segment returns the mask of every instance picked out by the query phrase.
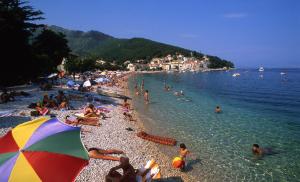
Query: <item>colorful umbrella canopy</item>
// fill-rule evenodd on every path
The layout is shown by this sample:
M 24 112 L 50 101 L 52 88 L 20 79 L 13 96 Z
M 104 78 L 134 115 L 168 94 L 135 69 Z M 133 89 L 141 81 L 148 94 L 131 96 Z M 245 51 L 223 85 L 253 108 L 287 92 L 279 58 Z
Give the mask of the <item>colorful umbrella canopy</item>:
M 51 119 L 43 117 L 19 125 L 17 126 L 0 139 L 0 182 L 9 181 L 28 181 L 32 182 L 39 181 L 51 182 L 60 181 L 74 181 L 76 177 L 83 167 L 87 165 L 89 158 L 86 150 L 81 142 L 80 133 L 80 128 L 67 125 L 61 122 L 57 118 Z

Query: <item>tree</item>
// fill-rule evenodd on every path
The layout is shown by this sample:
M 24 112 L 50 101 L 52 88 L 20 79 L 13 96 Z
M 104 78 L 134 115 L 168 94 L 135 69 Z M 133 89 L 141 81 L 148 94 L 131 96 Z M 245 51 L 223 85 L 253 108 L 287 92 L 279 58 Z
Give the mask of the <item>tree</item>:
M 26 2 L 19 0 L 0 0 L 0 40 L 1 54 L 2 60 L 6 66 L 0 66 L 0 77 L 6 79 L 0 79 L 0 85 L 10 85 L 30 79 L 35 76 L 35 71 L 31 69 L 34 62 L 32 58 L 33 56 L 31 47 L 29 43 L 29 39 L 35 29 L 41 26 L 33 23 L 36 20 L 42 19 L 42 12 L 34 10 L 31 6 L 28 6 Z
M 71 57 L 68 59 L 67 60 L 65 64 L 65 68 L 68 73 L 72 75 L 73 75 L 74 81 L 75 79 L 75 74 L 80 72 L 81 71 L 80 68 L 80 62 L 81 60 L 77 57 Z
M 33 45 L 34 50 L 37 55 L 42 55 L 47 56 L 49 61 L 48 67 L 44 67 L 44 72 L 47 73 L 51 72 L 56 71 L 56 69 L 57 65 L 61 64 L 62 60 L 64 57 L 68 57 L 71 50 L 68 46 L 68 42 L 65 38 L 65 35 L 61 33 L 57 33 L 51 30 L 45 29 L 44 29 L 35 39 L 32 45 Z

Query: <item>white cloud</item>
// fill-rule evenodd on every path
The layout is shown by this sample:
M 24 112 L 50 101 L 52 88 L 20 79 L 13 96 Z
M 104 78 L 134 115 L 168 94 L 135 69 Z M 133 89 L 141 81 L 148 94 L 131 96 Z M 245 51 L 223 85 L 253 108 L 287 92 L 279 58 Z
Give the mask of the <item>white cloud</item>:
M 246 13 L 230 13 L 222 15 L 226 18 L 244 18 L 248 16 Z

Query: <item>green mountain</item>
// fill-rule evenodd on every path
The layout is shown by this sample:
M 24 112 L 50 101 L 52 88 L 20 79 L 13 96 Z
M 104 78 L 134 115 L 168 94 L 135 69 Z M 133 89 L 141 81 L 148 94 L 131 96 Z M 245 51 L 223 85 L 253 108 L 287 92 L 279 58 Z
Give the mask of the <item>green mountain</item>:
M 91 57 L 98 58 L 110 61 L 115 61 L 118 63 L 122 63 L 127 60 L 138 60 L 140 59 L 149 60 L 154 57 L 160 57 L 165 56 L 169 54 L 174 55 L 178 53 L 188 56 L 192 54 L 196 57 L 200 58 L 203 57 L 203 54 L 198 52 L 154 41 L 148 39 L 140 38 L 123 39 L 115 38 L 109 35 L 96 31 L 90 31 L 86 32 L 74 30 L 69 30 L 61 27 L 55 26 L 49 26 L 48 28 L 52 30 L 57 32 L 61 32 L 66 35 L 67 40 L 70 47 L 73 53 L 83 57 Z M 214 67 L 228 66 L 234 67 L 232 63 L 221 59 L 221 58 L 210 56 L 214 61 Z M 220 66 L 219 63 L 223 63 Z

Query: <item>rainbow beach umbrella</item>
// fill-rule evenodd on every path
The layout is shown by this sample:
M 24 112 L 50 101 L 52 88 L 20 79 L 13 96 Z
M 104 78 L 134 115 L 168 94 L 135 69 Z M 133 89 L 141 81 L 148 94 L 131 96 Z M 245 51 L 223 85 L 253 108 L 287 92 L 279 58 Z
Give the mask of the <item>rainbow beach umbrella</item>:
M 83 167 L 87 165 L 89 158 L 86 150 L 81 142 L 80 133 L 80 128 L 67 125 L 61 122 L 57 118 L 51 119 L 43 117 L 19 125 L 17 126 L 0 139 L 0 182 L 12 181 L 13 182 L 24 181 L 33 182 L 40 181 L 51 182 L 62 181 L 60 182 L 74 181 L 76 177 Z

